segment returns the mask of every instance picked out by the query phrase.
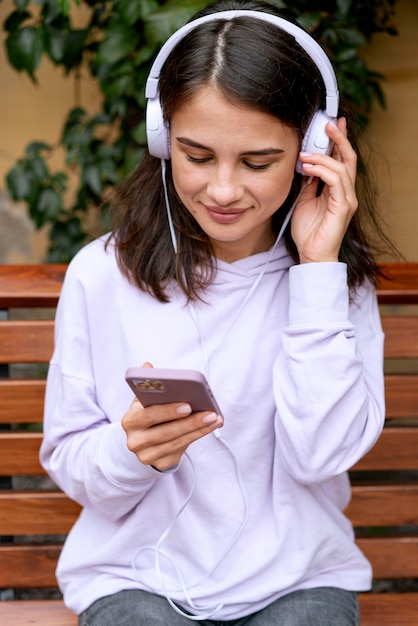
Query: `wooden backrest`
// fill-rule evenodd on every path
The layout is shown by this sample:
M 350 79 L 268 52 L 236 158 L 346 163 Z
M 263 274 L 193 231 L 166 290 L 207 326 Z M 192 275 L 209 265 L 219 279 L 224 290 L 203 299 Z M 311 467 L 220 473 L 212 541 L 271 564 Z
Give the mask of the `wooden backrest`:
M 46 587 L 56 585 L 54 571 L 63 539 L 81 509 L 52 485 L 39 464 L 38 455 L 42 435 L 41 431 L 46 370 L 53 347 L 53 316 L 66 267 L 53 265 L 38 266 L 0 266 L 0 406 L 0 480 L 4 483 L 0 493 L 0 534 L 3 538 L 0 548 L 0 587 Z M 353 498 L 347 512 L 358 532 L 358 543 L 371 560 L 376 578 L 418 578 L 418 270 L 418 263 L 384 265 L 387 278 L 380 281 L 378 293 L 385 333 L 387 423 L 382 436 L 374 449 L 352 470 Z
M 42 421 L 46 370 L 53 348 L 54 313 L 66 267 L 57 265 L 39 266 L 0 266 L 0 479 L 2 488 L 0 492 L 0 588 L 56 587 L 56 581 L 54 573 L 63 538 L 72 525 L 79 511 L 79 506 L 58 491 L 45 475 L 38 459 L 39 448 L 42 436 Z
M 352 470 L 353 498 L 347 512 L 356 527 L 358 542 L 372 563 L 375 579 L 418 578 L 418 263 L 405 264 L 388 264 L 383 267 L 387 278 L 380 281 L 378 293 L 385 339 L 385 375 L 386 421 L 384 430 L 377 444 Z

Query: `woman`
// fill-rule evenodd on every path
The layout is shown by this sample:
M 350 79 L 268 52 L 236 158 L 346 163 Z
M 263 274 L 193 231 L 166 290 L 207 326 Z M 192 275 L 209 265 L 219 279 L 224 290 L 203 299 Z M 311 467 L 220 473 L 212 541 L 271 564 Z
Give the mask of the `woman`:
M 356 152 L 348 139 L 346 118 L 332 119 L 338 96 L 328 64 L 305 34 L 295 36 L 293 24 L 270 18 L 280 14 L 268 4 L 244 0 L 219 3 L 205 9 L 158 59 L 157 77 L 149 76 L 149 154 L 113 197 L 116 225 L 111 233 L 84 248 L 69 266 L 57 314 L 56 345 L 48 376 L 42 463 L 56 483 L 84 508 L 68 538 L 57 571 L 66 604 L 76 612 L 81 626 L 170 624 L 176 626 L 195 620 L 208 624 L 304 626 L 353 626 L 359 623 L 357 593 L 371 587 L 370 565 L 354 543 L 352 527 L 343 512 L 351 497 L 347 471 L 375 444 L 384 422 L 383 341 L 375 293 L 376 263 L 364 231 L 365 220 L 377 224 L 371 195 L 359 193 L 367 187 L 365 171 L 356 181 Z M 192 413 L 189 401 L 143 407 L 124 381 L 127 368 L 139 365 L 199 370 L 206 375 L 223 414 L 206 411 Z M 319 122 L 319 138 L 310 143 L 313 123 Z M 250 10 L 256 14 L 222 14 L 226 10 Z

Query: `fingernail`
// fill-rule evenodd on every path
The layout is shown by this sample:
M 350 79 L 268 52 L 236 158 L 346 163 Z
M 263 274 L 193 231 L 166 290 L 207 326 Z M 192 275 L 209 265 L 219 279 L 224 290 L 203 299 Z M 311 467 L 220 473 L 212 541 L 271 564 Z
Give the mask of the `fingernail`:
M 206 415 L 202 418 L 202 422 L 207 425 L 214 425 L 221 422 L 221 418 L 215 413 L 213 412 Z
M 189 415 L 191 412 L 191 406 L 188 404 L 181 404 L 177 409 L 177 413 L 180 415 Z

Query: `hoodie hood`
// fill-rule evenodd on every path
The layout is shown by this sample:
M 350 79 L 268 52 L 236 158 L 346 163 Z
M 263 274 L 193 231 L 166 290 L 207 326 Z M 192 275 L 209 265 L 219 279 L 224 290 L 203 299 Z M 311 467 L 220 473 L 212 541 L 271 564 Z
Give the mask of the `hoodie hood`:
M 217 272 L 213 284 L 216 285 L 240 281 L 253 280 L 262 272 L 267 275 L 269 274 L 286 271 L 295 264 L 288 251 L 285 243 L 282 238 L 274 248 L 239 260 L 232 263 L 228 263 L 218 259 L 216 261 Z

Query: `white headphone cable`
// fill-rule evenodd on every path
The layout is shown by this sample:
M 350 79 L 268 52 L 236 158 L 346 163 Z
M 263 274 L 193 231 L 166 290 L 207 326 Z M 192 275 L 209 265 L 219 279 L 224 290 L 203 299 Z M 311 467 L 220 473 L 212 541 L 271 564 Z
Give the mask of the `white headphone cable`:
M 161 171 L 163 187 L 164 195 L 165 198 L 166 210 L 171 238 L 175 254 L 178 252 L 177 239 L 173 222 L 169 200 L 168 195 L 167 185 L 166 178 L 166 163 L 165 159 L 161 159 Z
M 233 459 L 238 482 L 243 500 L 244 511 L 241 523 L 238 529 L 225 549 L 220 557 L 214 565 L 204 576 L 201 580 L 188 587 L 185 583 L 180 570 L 173 559 L 162 550 L 162 545 L 169 535 L 177 521 L 189 502 L 195 489 L 196 481 L 196 473 L 195 468 L 191 459 L 187 452 L 183 454 L 189 461 L 192 471 L 193 480 L 187 496 L 184 502 L 158 540 L 156 546 L 145 546 L 136 552 L 132 559 L 132 568 L 136 573 L 136 558 L 142 551 L 151 550 L 155 552 L 155 556 L 154 560 L 156 572 L 160 582 L 162 590 L 166 599 L 172 608 L 181 615 L 191 620 L 198 621 L 209 619 L 223 607 L 222 602 L 215 605 L 197 605 L 192 599 L 189 593 L 189 590 L 199 585 L 211 576 L 211 575 L 222 562 L 234 545 L 245 526 L 248 515 L 248 506 L 247 499 L 240 472 L 238 467 L 237 462 L 232 450 L 225 440 L 218 437 L 223 445 L 227 448 Z M 178 606 L 174 603 L 166 586 L 161 568 L 160 556 L 162 556 L 167 559 L 175 572 L 186 601 L 191 608 L 196 611 L 201 611 L 205 610 L 210 612 L 202 616 L 187 614 Z

